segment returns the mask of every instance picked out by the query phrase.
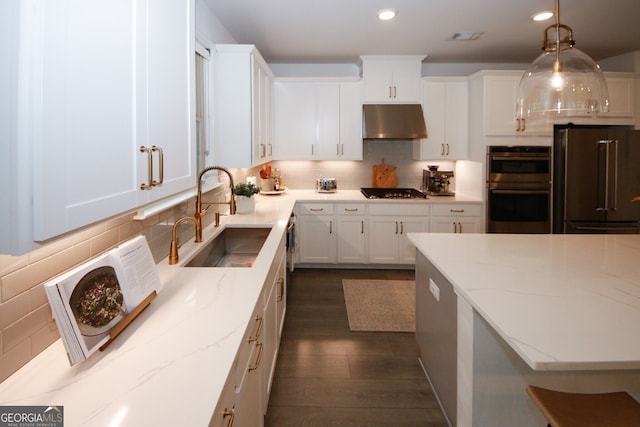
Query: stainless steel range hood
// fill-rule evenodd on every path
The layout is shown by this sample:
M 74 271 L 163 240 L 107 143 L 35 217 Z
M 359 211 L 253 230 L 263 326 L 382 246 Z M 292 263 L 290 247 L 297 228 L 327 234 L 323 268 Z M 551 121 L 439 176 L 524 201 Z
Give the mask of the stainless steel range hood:
M 427 132 L 422 109 L 421 104 L 363 104 L 363 121 L 362 125 L 363 133 L 363 139 L 418 139 L 427 137 Z

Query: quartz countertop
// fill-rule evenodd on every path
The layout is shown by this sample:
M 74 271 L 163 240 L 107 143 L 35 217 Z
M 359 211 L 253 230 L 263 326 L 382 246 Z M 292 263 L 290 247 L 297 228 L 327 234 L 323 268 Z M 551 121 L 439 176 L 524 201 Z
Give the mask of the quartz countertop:
M 464 298 L 497 332 L 516 353 L 534 370 L 601 370 L 640 369 L 640 235 L 526 235 L 504 234 L 427 234 L 415 233 L 408 236 L 422 254 L 450 281 L 459 297 Z
M 78 426 L 207 425 L 218 401 L 267 276 L 285 233 L 288 220 L 296 201 L 320 201 L 335 202 L 364 201 L 368 203 L 431 203 L 480 202 L 480 200 L 461 196 L 411 200 L 368 200 L 357 190 L 339 190 L 335 193 L 318 193 L 313 190 L 289 190 L 277 195 L 256 195 L 256 212 L 221 217 L 221 227 L 209 227 L 203 231 L 203 243 L 183 242 L 179 252 L 180 264 L 169 267 L 167 258 L 160 262 L 158 268 L 163 288 L 151 305 L 103 352 L 98 352 L 82 363 L 70 367 L 61 339 L 57 341 L 0 385 L 0 405 L 63 405 L 65 412 L 65 426 Z M 208 241 L 213 239 L 225 226 L 272 225 L 273 229 L 252 268 L 180 268 Z

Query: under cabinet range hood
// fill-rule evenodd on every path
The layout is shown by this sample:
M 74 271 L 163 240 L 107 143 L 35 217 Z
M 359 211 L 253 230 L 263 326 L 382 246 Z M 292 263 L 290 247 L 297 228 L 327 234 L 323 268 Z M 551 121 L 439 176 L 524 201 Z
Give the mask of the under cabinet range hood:
M 363 104 L 363 121 L 362 125 L 363 139 L 418 139 L 427 137 L 427 132 L 423 114 L 422 106 L 419 104 Z

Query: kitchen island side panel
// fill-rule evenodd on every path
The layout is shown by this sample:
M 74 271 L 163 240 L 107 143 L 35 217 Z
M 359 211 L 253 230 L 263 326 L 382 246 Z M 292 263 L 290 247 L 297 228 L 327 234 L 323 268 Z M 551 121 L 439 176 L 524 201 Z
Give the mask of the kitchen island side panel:
M 597 393 L 625 390 L 638 400 L 640 396 L 640 370 L 544 371 L 534 371 L 524 361 L 474 309 L 473 312 L 473 369 L 471 378 L 466 378 L 466 382 L 472 384 L 472 413 L 457 418 L 472 419 L 472 424 L 458 424 L 459 427 L 479 427 L 516 425 L 520 427 L 537 427 L 546 425 L 546 421 L 526 393 L 525 386 L 532 385 L 566 392 Z
M 420 360 L 440 404 L 447 419 L 452 426 L 456 426 L 457 376 L 457 298 L 452 286 L 442 275 L 422 254 L 418 253 L 416 268 L 416 338 L 419 346 Z

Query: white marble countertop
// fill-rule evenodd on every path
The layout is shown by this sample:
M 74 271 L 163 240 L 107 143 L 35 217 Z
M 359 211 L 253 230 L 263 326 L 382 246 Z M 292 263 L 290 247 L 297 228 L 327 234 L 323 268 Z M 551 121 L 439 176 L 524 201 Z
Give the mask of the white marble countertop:
M 340 190 L 336 193 L 317 193 L 312 190 L 288 190 L 281 195 L 257 195 L 255 213 L 221 217 L 222 228 L 210 227 L 204 230 L 203 245 L 185 241 L 180 249 L 180 263 L 176 266 L 169 266 L 166 258 L 158 264 L 163 289 L 148 309 L 103 352 L 99 352 L 83 363 L 70 367 L 63 345 L 60 339 L 0 385 L 0 405 L 61 405 L 65 407 L 65 426 L 173 426 L 178 425 L 199 426 L 208 424 L 217 403 L 270 267 L 286 230 L 287 223 L 296 201 L 365 201 L 371 203 L 389 203 L 389 200 L 366 200 L 359 190 Z M 272 225 L 273 229 L 252 268 L 181 268 L 191 257 L 226 226 L 259 225 Z M 439 197 L 425 200 L 430 203 L 481 202 L 463 197 Z M 415 200 L 392 200 L 399 203 L 415 203 Z
M 407 235 L 418 249 L 453 285 L 458 295 L 466 299 L 470 304 L 524 360 L 533 370 L 595 370 L 640 369 L 640 235 L 521 235 L 499 234 L 414 234 Z

